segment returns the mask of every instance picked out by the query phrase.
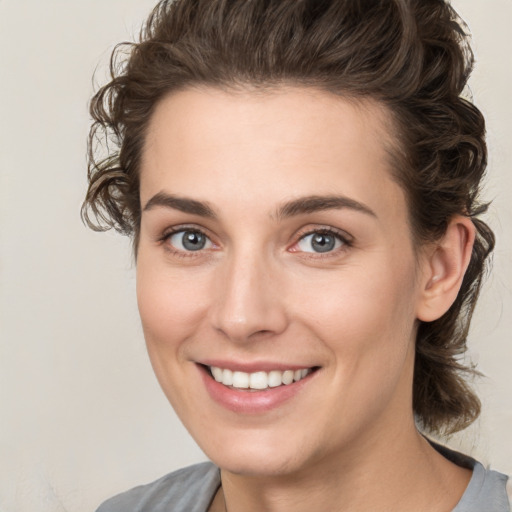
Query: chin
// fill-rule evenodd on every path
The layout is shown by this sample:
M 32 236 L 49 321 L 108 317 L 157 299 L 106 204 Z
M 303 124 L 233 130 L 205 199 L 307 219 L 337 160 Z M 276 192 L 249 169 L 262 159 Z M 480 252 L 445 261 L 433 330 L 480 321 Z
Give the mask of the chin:
M 223 470 L 234 474 L 247 476 L 260 477 L 271 477 L 286 476 L 298 472 L 303 466 L 303 462 L 296 457 L 291 456 L 289 457 L 282 453 L 276 453 L 268 457 L 263 455 L 256 450 L 253 450 L 243 457 L 235 455 L 231 456 L 223 455 L 215 459 L 212 459 L 215 464 Z
M 201 447 L 208 457 L 221 469 L 235 474 L 259 477 L 272 476 L 282 476 L 291 474 L 301 470 L 307 463 L 309 459 L 303 442 L 298 439 L 288 439 L 284 442 L 272 435 L 268 437 L 260 432 L 260 434 L 233 436 L 212 446 L 205 442 Z M 236 441 L 232 440 L 237 437 Z

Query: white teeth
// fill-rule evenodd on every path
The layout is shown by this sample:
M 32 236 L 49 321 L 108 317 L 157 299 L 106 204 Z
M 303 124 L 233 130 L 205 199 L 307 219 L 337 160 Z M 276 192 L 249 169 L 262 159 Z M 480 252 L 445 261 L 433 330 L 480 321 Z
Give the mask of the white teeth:
M 234 371 L 232 377 L 232 383 L 233 387 L 247 389 L 245 388 L 249 388 L 249 374 L 244 372 Z
M 292 370 L 288 370 L 283 372 L 282 379 L 283 384 L 288 385 L 292 383 L 294 379 L 294 373 Z
M 268 386 L 268 377 L 266 372 L 260 371 L 262 372 L 257 372 L 250 374 L 249 379 L 249 384 L 251 389 L 266 389 Z
M 288 385 L 302 379 L 311 373 L 311 369 L 289 370 L 281 371 L 275 370 L 268 372 L 261 371 L 250 373 L 229 370 L 211 366 L 210 370 L 215 380 L 227 386 L 233 386 L 233 388 L 263 390 L 269 388 L 277 387 L 283 385 Z
M 282 383 L 282 372 L 278 371 L 270 371 L 268 375 L 268 386 L 271 387 L 277 387 L 281 385 Z
M 226 385 L 232 385 L 233 383 L 233 373 L 232 371 L 228 369 L 224 369 L 223 372 L 223 374 L 222 383 Z
M 223 371 L 221 368 L 215 367 L 211 367 L 211 371 L 214 378 L 217 382 L 223 382 Z

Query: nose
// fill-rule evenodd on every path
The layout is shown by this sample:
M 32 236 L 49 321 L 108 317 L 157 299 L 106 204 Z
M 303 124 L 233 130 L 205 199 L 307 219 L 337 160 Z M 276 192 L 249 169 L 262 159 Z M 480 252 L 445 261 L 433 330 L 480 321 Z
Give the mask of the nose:
M 285 304 L 280 285 L 279 270 L 261 256 L 256 254 L 234 254 L 223 262 L 222 267 L 218 272 L 215 285 L 216 291 L 213 295 L 214 300 L 211 306 L 210 315 L 212 326 L 223 335 L 233 341 L 241 343 L 253 340 L 260 337 L 268 337 L 282 333 L 286 328 L 288 323 Z

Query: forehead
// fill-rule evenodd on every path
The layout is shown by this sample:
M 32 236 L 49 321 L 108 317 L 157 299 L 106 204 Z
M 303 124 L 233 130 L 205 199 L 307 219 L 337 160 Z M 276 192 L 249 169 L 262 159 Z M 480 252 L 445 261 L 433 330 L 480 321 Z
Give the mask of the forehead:
M 351 100 L 314 89 L 284 87 L 268 91 L 224 91 L 212 88 L 187 89 L 169 95 L 159 103 L 149 123 L 141 166 L 141 199 L 143 204 L 153 195 L 164 190 L 206 200 L 214 193 L 218 201 L 227 200 L 233 202 L 236 197 L 262 205 L 270 201 L 302 195 L 339 193 L 360 200 L 380 201 L 384 189 L 397 187 L 392 178 L 390 151 L 393 131 L 390 115 L 384 106 L 369 100 Z
M 160 142 L 165 139 L 166 143 L 187 144 L 195 142 L 206 149 L 209 143 L 217 144 L 223 140 L 229 145 L 233 140 L 250 135 L 260 136 L 264 134 L 269 142 L 278 134 L 279 139 L 274 139 L 275 144 L 295 144 L 301 141 L 306 147 L 321 142 L 328 144 L 335 138 L 339 144 L 344 138 L 348 144 L 363 132 L 368 143 L 377 142 L 382 148 L 391 147 L 395 131 L 388 109 L 382 104 L 371 99 L 343 97 L 313 88 L 282 86 L 262 91 L 255 89 L 224 90 L 207 87 L 194 87 L 171 93 L 158 103 L 150 120 L 145 141 L 144 161 L 161 148 Z

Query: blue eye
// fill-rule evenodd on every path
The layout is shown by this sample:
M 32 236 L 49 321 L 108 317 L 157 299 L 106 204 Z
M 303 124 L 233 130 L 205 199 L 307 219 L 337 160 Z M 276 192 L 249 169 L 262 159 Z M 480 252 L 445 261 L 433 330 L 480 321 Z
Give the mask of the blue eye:
M 172 234 L 168 238 L 170 244 L 178 250 L 190 252 L 191 251 L 199 251 L 212 246 L 212 243 L 206 235 L 198 231 L 192 230 L 187 230 L 183 229 Z
M 301 238 L 297 244 L 298 248 L 303 252 L 324 253 L 330 252 L 341 247 L 345 242 L 340 236 L 333 233 L 313 232 Z

